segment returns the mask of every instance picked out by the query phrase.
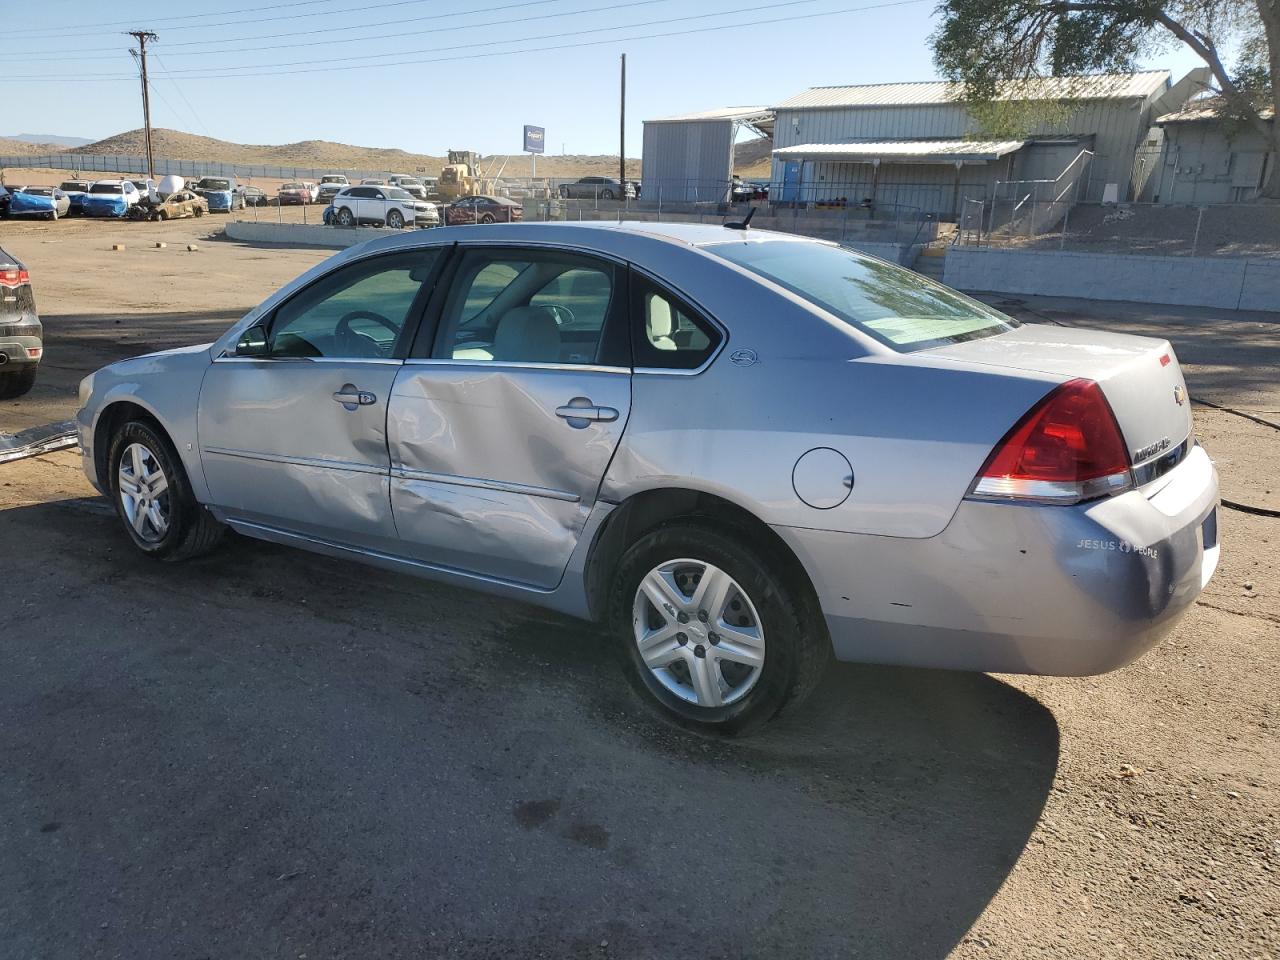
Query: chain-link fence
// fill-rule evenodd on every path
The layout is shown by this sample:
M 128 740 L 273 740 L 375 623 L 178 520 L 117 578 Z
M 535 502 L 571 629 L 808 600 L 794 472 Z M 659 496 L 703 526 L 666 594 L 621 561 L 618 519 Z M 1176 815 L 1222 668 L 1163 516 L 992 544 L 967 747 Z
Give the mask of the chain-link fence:
M 1000 205 L 976 201 L 965 205 L 956 236 L 957 244 L 1038 250 L 1062 250 L 1156 256 L 1195 256 L 1280 257 L 1280 207 L 1264 204 L 1181 205 L 1128 203 L 1122 204 L 1080 203 L 1060 210 L 1050 203 L 1028 203 L 1016 218 Z

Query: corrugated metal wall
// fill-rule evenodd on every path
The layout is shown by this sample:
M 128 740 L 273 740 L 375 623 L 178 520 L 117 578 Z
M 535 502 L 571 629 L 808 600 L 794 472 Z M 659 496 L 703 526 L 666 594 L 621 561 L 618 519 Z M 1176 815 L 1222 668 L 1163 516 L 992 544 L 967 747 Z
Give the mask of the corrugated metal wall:
M 827 143 L 863 139 L 957 138 L 978 132 L 978 127 L 962 104 L 930 104 L 913 106 L 865 107 L 778 111 L 775 129 L 775 149 L 805 143 Z M 1128 196 L 1135 151 L 1148 129 L 1151 99 L 1085 101 L 1061 124 L 1045 125 L 1033 131 L 1033 136 L 1075 136 L 1092 138 L 1095 155 L 1081 199 L 1100 200 L 1106 183 L 1118 183 L 1121 197 Z M 880 180 L 883 184 L 891 176 L 926 183 L 935 180 L 950 187 L 954 182 L 954 168 L 947 166 L 945 172 L 923 173 L 930 167 L 917 165 L 886 165 L 881 168 Z M 981 188 L 990 196 L 994 181 L 1011 177 L 1006 164 L 999 161 L 963 170 L 961 185 L 971 191 Z M 783 178 L 783 164 L 775 159 L 772 172 L 773 189 L 778 190 Z M 946 215 L 950 208 L 949 201 L 933 212 Z M 840 178 L 851 179 L 846 171 Z M 870 180 L 870 166 L 865 179 Z
M 642 181 L 644 198 L 667 201 L 721 201 L 727 196 L 732 173 L 735 125 L 732 120 L 670 122 L 645 121 L 642 154 Z
M 1234 138 L 1228 139 L 1219 123 L 1166 124 L 1163 151 L 1154 159 L 1158 166 L 1151 176 L 1146 189 L 1151 198 L 1163 203 L 1218 203 L 1247 202 L 1255 199 L 1266 172 L 1267 144 L 1254 130 L 1240 130 Z

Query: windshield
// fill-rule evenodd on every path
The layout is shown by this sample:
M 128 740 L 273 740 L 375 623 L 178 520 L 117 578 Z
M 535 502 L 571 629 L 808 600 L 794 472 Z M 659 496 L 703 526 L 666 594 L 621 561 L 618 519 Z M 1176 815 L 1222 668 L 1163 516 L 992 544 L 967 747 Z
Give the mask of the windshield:
M 23 192 L 25 192 L 31 195 L 46 196 L 52 196 L 52 188 L 46 187 L 29 187 Z
M 96 194 L 122 194 L 122 186 L 117 184 L 97 183 L 90 188 L 89 192 Z
M 407 191 L 395 187 L 391 187 L 384 190 L 388 198 L 398 200 L 412 200 L 413 198 Z
M 420 186 L 421 182 L 415 178 L 407 177 L 399 177 L 399 186 Z
M 909 270 L 862 255 L 846 248 L 812 241 L 743 241 L 711 244 L 704 249 L 776 283 L 895 350 L 912 351 L 999 334 L 1018 326 L 1018 322 Z
M 321 177 L 321 183 L 330 184 L 342 184 L 346 182 L 345 177 L 329 176 Z
M 303 185 L 299 183 L 286 183 L 281 188 L 281 190 L 296 191 L 306 189 Z
M 66 191 L 78 191 L 82 192 L 86 190 L 88 185 L 84 182 L 74 181 L 65 181 L 60 185 L 59 189 Z
M 223 191 L 231 189 L 230 180 L 206 178 L 200 181 L 200 185 L 203 189 L 214 190 L 219 190 Z

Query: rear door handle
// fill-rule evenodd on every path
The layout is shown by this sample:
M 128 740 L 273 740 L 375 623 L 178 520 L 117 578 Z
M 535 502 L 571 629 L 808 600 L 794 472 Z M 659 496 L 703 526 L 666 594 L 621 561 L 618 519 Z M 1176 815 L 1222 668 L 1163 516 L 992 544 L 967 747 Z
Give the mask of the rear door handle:
M 586 398 L 574 398 L 569 404 L 558 407 L 555 412 L 557 416 L 568 421 L 570 426 L 582 428 L 590 422 L 612 422 L 617 420 L 619 416 L 619 411 L 611 407 L 594 405 Z
M 358 406 L 371 405 L 377 402 L 377 396 L 371 392 L 359 390 L 353 384 L 345 384 L 341 390 L 332 394 L 332 399 L 341 404 L 349 411 L 355 410 Z

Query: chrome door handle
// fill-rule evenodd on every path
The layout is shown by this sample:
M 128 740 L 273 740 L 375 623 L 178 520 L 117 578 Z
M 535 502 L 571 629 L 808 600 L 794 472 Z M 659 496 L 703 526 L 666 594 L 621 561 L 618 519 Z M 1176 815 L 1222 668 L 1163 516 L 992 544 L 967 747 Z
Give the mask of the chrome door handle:
M 377 402 L 376 395 L 370 392 L 359 390 L 353 385 L 345 384 L 341 390 L 332 394 L 332 399 L 341 404 L 349 411 L 355 410 L 358 406 L 371 405 Z
M 558 407 L 555 412 L 557 416 L 568 421 L 570 426 L 586 426 L 588 422 L 609 422 L 616 421 L 619 416 L 619 411 L 611 407 L 593 405 L 587 398 L 575 398 L 569 404 Z

